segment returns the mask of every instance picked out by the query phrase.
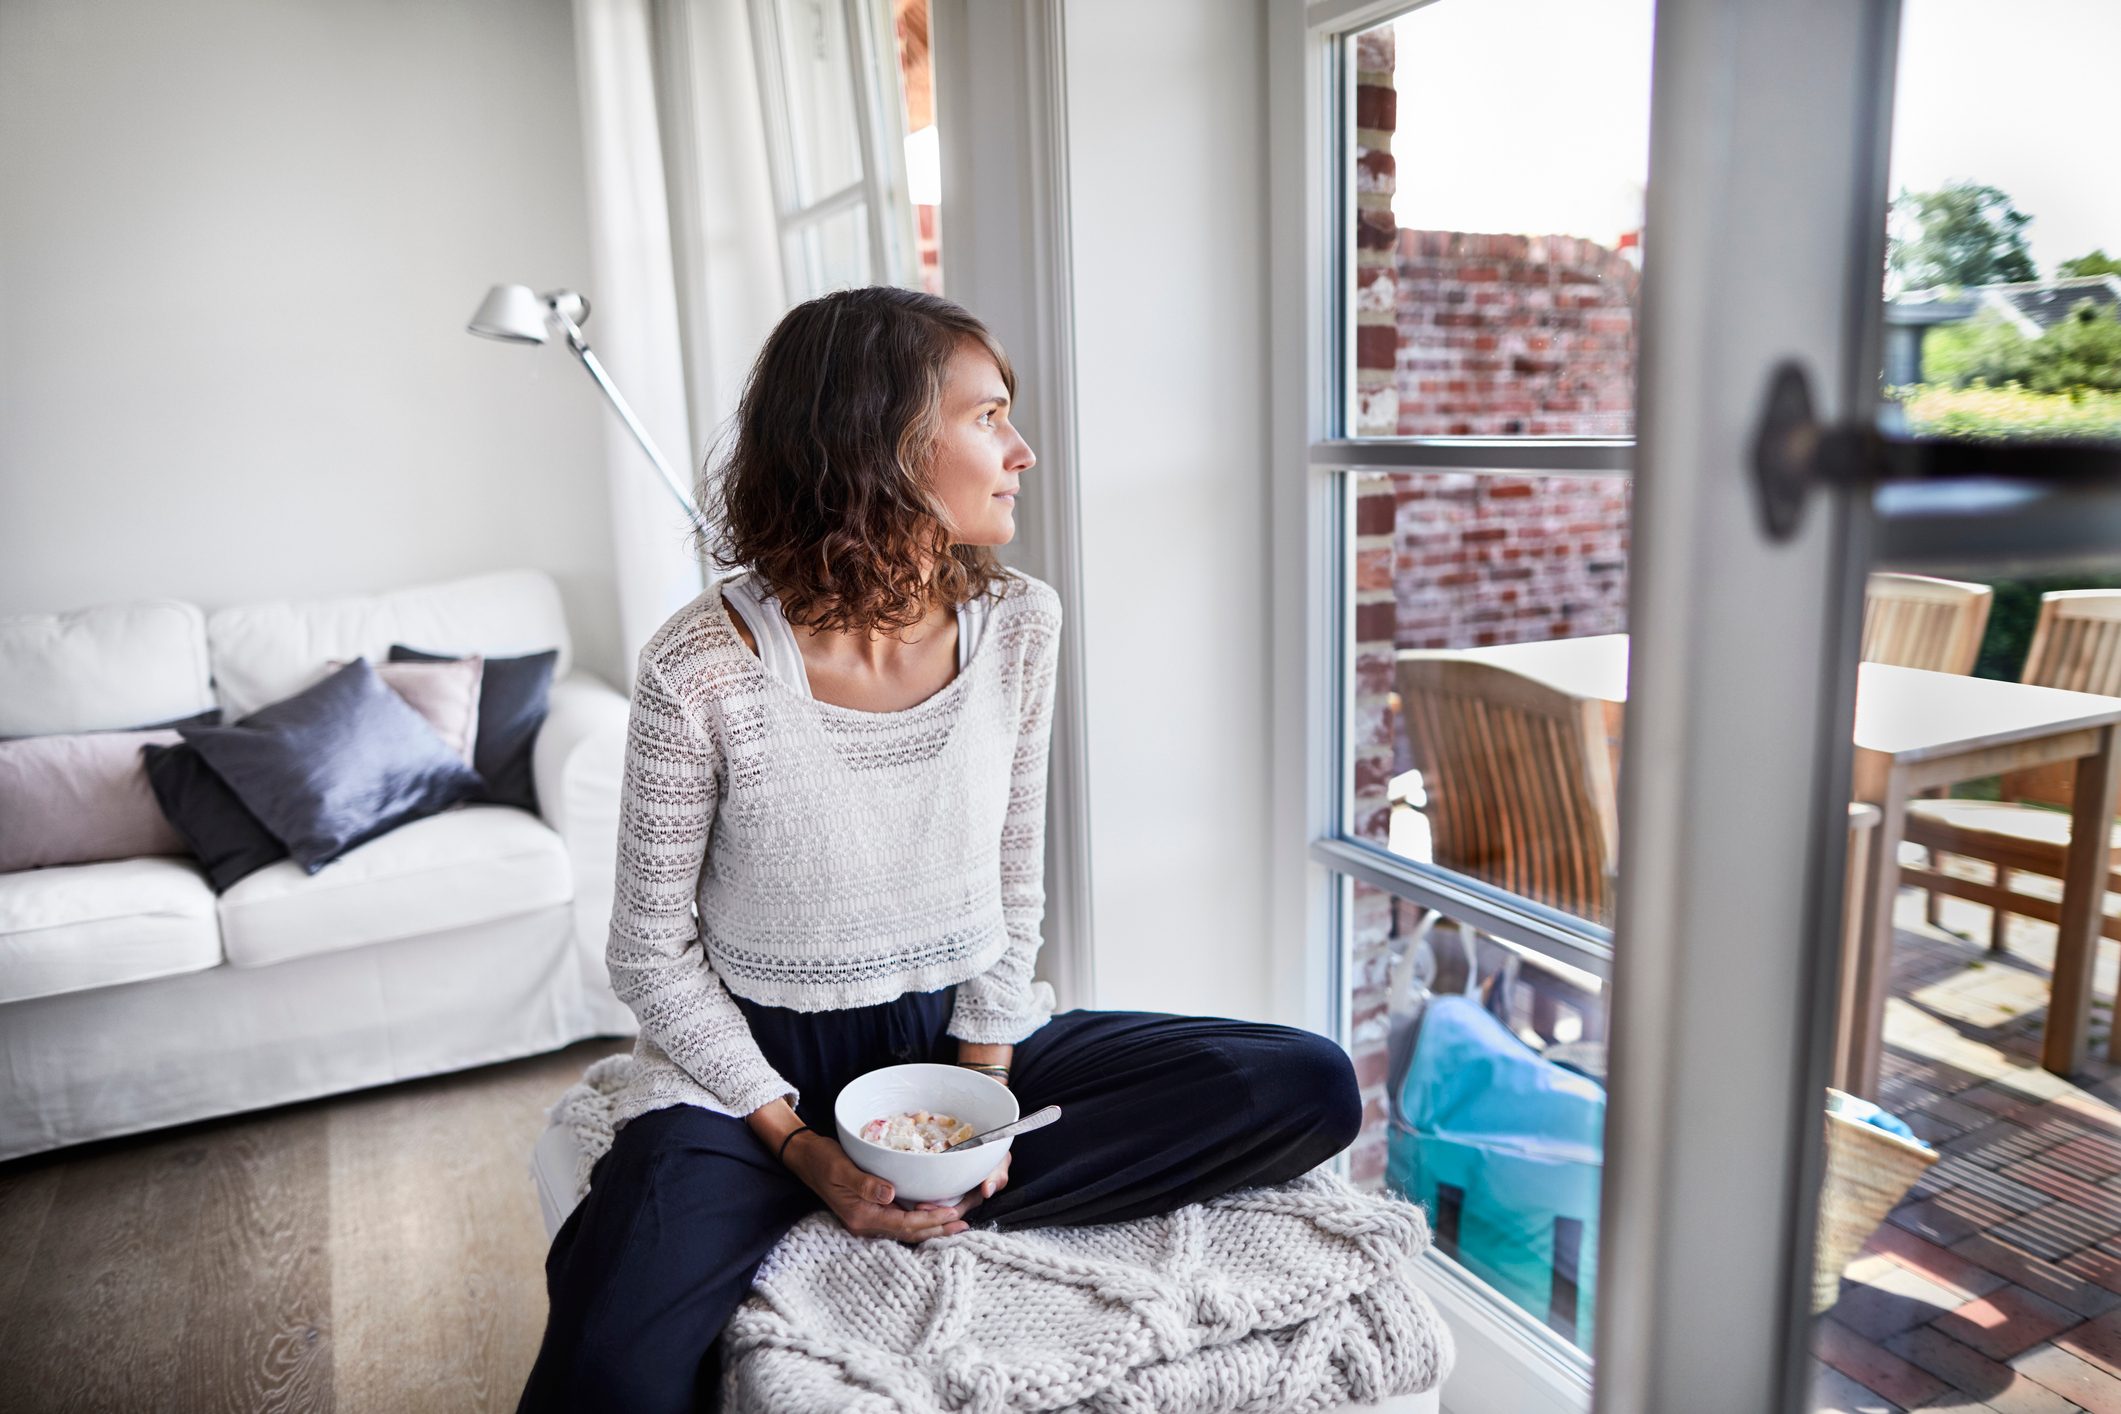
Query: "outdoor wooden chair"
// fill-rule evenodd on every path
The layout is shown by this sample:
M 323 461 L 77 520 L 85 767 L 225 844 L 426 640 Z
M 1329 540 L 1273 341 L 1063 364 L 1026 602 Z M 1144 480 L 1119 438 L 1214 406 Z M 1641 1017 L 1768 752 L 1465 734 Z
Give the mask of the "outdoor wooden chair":
M 1983 584 L 1893 573 L 1873 573 L 1868 579 L 1861 653 L 1863 661 L 1964 675 L 1972 672 L 1993 603 L 1993 589 Z M 1940 923 L 1941 895 L 1930 893 L 1925 909 L 1931 925 Z M 1939 790 L 1925 793 L 1939 797 L 1946 793 Z
M 1605 924 L 1611 923 L 1617 853 L 1617 803 L 1604 703 L 1575 697 L 1510 669 L 1444 652 L 1404 651 L 1397 658 L 1397 685 L 1411 753 L 1421 775 L 1431 857 L 1436 864 L 1551 907 Z M 1505 947 L 1505 971 L 1491 981 L 1506 993 L 1520 983 L 1531 998 L 1533 1030 L 1552 1043 L 1563 1006 L 1580 1016 L 1582 1040 L 1602 1041 L 1605 1027 L 1605 990 L 1596 978 L 1556 961 L 1525 956 Z M 1411 941 L 1420 942 L 1435 919 L 1431 913 L 1417 924 Z
M 1403 651 L 1397 657 L 1397 683 L 1411 751 L 1422 774 L 1434 863 L 1536 901 L 1600 923 L 1609 923 L 1617 849 L 1617 800 L 1606 737 L 1605 704 L 1575 697 L 1506 668 L 1443 652 Z
M 2014 914 L 2059 924 L 2060 902 L 2016 891 L 2011 883 L 2018 872 L 2061 878 L 2069 844 L 2073 765 L 2067 763 L 2005 773 L 1998 800 L 1921 800 L 1910 803 L 1905 838 L 1927 848 L 1933 867 L 1902 866 L 1900 881 L 1940 894 L 1948 894 L 1988 905 L 1992 911 L 1990 951 L 2003 950 L 2007 920 Z M 2121 590 L 2079 590 L 2044 594 L 2021 682 L 2121 697 Z M 1994 883 L 1950 877 L 1936 867 L 1945 855 L 1980 859 L 1993 866 Z M 2121 939 L 2121 919 L 2106 915 L 2101 928 L 2106 938 Z M 2121 1058 L 2121 1027 L 2117 1029 L 2109 1051 Z M 2121 889 L 2121 870 L 2110 875 L 2108 889 Z M 2116 826 L 2112 843 L 2121 849 L 2121 826 Z
M 1861 652 L 1862 661 L 1959 674 L 1972 672 L 1993 603 L 1993 590 L 1987 585 L 1901 574 L 1873 573 L 1868 579 Z

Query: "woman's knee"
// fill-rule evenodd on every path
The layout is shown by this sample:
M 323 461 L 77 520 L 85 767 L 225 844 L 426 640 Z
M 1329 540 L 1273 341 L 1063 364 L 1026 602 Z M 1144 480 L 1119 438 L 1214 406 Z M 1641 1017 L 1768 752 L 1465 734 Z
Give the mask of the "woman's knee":
M 1281 1028 L 1257 1082 L 1267 1115 L 1280 1114 L 1315 1138 L 1326 1157 L 1352 1145 L 1362 1126 L 1363 1108 L 1352 1063 L 1346 1052 L 1330 1038 L 1296 1028 Z

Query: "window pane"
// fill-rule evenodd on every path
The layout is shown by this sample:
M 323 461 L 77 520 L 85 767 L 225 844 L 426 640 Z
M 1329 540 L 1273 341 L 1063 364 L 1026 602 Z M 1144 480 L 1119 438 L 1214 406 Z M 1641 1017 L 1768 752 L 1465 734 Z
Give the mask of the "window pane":
M 786 96 L 794 197 L 798 210 L 858 182 L 863 174 L 856 106 L 856 92 L 843 5 L 837 0 L 773 0 Z
M 936 126 L 930 39 L 930 7 L 926 0 L 895 0 L 895 18 L 905 131 L 905 148 L 909 193 L 915 220 L 915 245 L 921 288 L 934 295 L 943 293 L 939 229 L 940 179 L 940 151 Z
M 832 290 L 862 286 L 871 283 L 866 207 L 858 205 L 800 227 L 791 238 L 795 249 L 792 264 L 798 276 L 797 299 L 806 299 Z
M 1354 337 L 1346 426 L 1356 436 L 1624 436 L 1632 433 L 1635 318 L 1648 147 L 1651 0 L 1439 0 L 1348 40 L 1355 91 L 1354 147 L 1345 157 L 1354 199 L 1356 263 L 1349 295 Z
M 1347 830 L 1404 857 L 1441 866 L 1599 925 L 1609 924 L 1617 834 L 1617 771 L 1626 664 L 1626 592 L 1631 487 L 1626 477 L 1402 473 L 1350 475 L 1354 528 Z
M 1886 688 L 1919 700 L 1903 720 L 1925 736 L 1919 791 L 1901 823 L 1886 815 L 1868 843 L 1866 918 L 1850 945 L 1871 959 L 1876 998 L 1860 998 L 1868 1043 L 1834 1083 L 1813 1261 L 1799 1268 L 1819 1319 L 1812 1324 L 1813 1407 L 2093 1407 L 2121 1391 L 2114 1351 L 2101 1343 L 2121 1302 L 2121 1052 L 2112 1047 L 2113 949 L 2100 939 L 2065 935 L 2070 840 L 2082 840 L 2078 763 L 2064 759 L 2071 728 L 2121 696 L 2121 568 L 2110 559 L 2068 576 L 2036 568 L 2025 555 L 1975 551 L 1950 579 L 1873 575 L 1869 583 L 1857 693 L 1858 745 L 1868 704 Z M 2098 96 L 2052 68 L 2035 68 L 2061 36 L 2074 53 L 2110 54 L 2121 48 L 2121 14 L 2109 3 L 2033 0 L 1996 24 L 1997 11 L 1967 0 L 1908 0 L 1902 9 L 1891 160 L 1883 371 L 1887 423 L 1915 434 L 2000 438 L 2121 437 L 2121 199 L 2111 172 L 2108 112 Z M 2011 760 L 1998 762 L 1987 739 L 1962 724 L 1976 701 L 2017 716 Z M 1860 798 L 1890 804 L 1899 774 L 1859 770 Z M 2079 907 L 2103 899 L 2105 938 L 2121 937 L 2113 891 L 2077 892 Z M 2089 1021 L 2081 1030 L 2069 998 L 2072 976 L 2090 979 Z M 1997 577 L 2018 559 L 2031 577 Z
M 2041 74 L 2039 57 L 2058 34 L 2078 53 L 2113 54 L 2121 44 L 2121 10 L 2097 0 L 2044 0 L 2017 8 L 2008 26 L 1996 26 L 1993 10 L 1972 0 L 1914 0 L 1903 11 L 1891 162 L 1884 375 L 1888 423 L 1915 433 L 1991 439 L 2069 437 L 2121 439 L 2121 188 L 2111 178 L 2110 106 L 2090 86 Z
M 1346 901 L 1350 1044 L 1366 1101 L 1364 1129 L 1351 1155 L 1351 1176 L 1360 1186 L 1390 1188 L 1424 1205 L 1439 1251 L 1528 1318 L 1586 1353 L 1592 1343 L 1605 1106 L 1605 1002 L 1600 984 L 1359 882 L 1349 881 Z

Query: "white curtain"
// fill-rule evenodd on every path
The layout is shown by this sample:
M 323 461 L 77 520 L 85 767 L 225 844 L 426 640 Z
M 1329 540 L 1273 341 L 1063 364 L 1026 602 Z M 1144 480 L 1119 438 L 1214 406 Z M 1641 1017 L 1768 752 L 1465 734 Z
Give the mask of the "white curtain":
M 788 306 L 758 80 L 747 7 L 736 0 L 658 0 L 658 29 L 664 148 L 673 229 L 682 253 L 676 272 L 695 435 L 704 454 L 725 437 L 746 377 L 764 341 Z
M 656 93 L 651 0 L 575 0 L 574 10 L 591 236 L 593 317 L 586 327 L 592 347 L 673 468 L 688 485 L 698 472 L 698 452 L 687 411 L 686 381 Z M 675 611 L 699 593 L 704 582 L 689 540 L 690 522 L 616 415 L 607 422 L 604 446 L 612 515 L 621 633 L 629 670 L 648 637 Z

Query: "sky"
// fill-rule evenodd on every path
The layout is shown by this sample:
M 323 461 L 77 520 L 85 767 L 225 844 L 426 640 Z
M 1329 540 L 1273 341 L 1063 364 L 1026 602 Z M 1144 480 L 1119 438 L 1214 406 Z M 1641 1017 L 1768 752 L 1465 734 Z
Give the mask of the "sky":
M 1440 0 L 1397 21 L 1397 215 L 1402 227 L 1580 236 L 1607 243 L 1640 224 L 1647 167 L 1652 0 Z M 2100 136 L 2115 132 L 2112 69 L 2121 52 L 2121 0 L 1905 0 L 1890 190 L 1931 188 L 1960 177 L 2000 187 L 2033 221 L 2026 233 L 2039 271 L 2100 246 L 2121 257 L 2121 145 Z M 1463 56 L 1500 55 L 1507 64 L 1467 61 Z
M 2100 248 L 2121 257 L 2121 145 L 2116 145 L 2114 72 L 2121 59 L 2121 0 L 1906 0 L 1892 160 L 1893 190 L 1933 188 L 1960 177 L 2002 188 L 2033 221 L 2025 232 L 2041 276 L 2052 275 L 2055 263 Z

